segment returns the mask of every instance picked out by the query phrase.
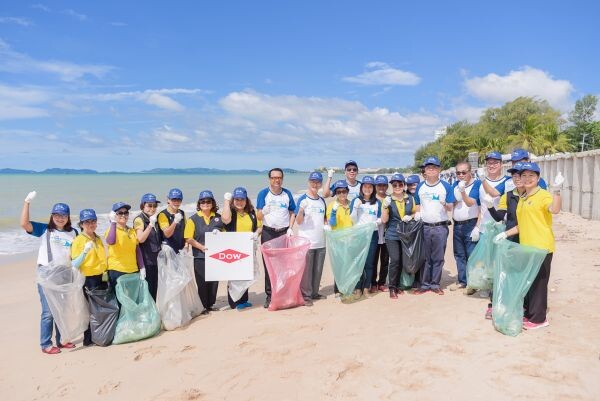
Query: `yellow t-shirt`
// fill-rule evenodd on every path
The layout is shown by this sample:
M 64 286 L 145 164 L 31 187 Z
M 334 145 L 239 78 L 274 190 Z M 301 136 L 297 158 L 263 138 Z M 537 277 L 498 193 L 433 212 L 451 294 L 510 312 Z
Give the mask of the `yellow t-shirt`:
M 353 224 L 352 220 L 350 216 L 350 204 L 346 206 L 339 204 L 336 214 L 336 226 L 331 228 L 334 230 L 344 228 L 351 227 Z M 335 202 L 330 202 L 326 210 L 326 219 L 328 223 L 331 216 L 333 206 Z
M 188 218 L 186 222 L 184 233 L 184 238 L 187 239 L 194 238 L 195 229 L 195 225 L 194 221 L 190 218 Z M 201 213 L 202 212 L 197 212 L 198 216 L 202 217 L 207 225 L 210 223 L 210 219 L 217 215 L 213 212 L 212 211 L 208 217 Z
M 132 228 L 127 227 L 124 229 L 117 226 L 116 233 L 116 241 L 114 245 L 108 245 L 108 270 L 113 270 L 125 273 L 133 273 L 138 271 L 136 255 L 136 248 L 138 244 L 137 236 L 135 230 Z M 104 235 L 107 238 L 109 230 L 107 230 Z
M 507 194 L 505 193 L 501 195 L 498 206 L 497 206 L 496 210 L 507 210 Z
M 160 213 L 158 216 L 157 221 L 160 228 L 160 229 L 164 231 L 166 229 L 170 226 L 170 224 L 167 217 L 164 213 Z
M 134 230 L 144 230 L 144 223 L 141 217 L 139 216 L 133 220 L 133 226 Z M 166 216 L 165 219 L 166 221 Z
M 396 207 L 399 212 L 400 216 L 400 219 L 404 217 L 406 213 L 406 199 L 408 199 L 408 195 L 404 193 L 402 200 L 398 200 L 393 197 L 392 198 L 393 202 L 395 202 Z M 416 211 L 416 205 L 414 201 L 412 204 L 411 215 L 415 213 Z
M 243 216 L 239 213 L 237 213 L 236 222 L 236 232 L 252 232 L 252 220 L 248 214 L 244 214 Z M 257 228 L 262 226 L 262 220 L 257 220 Z
M 84 259 L 79 268 L 82 274 L 87 277 L 89 276 L 102 275 L 107 269 L 107 260 L 104 245 L 100 237 L 96 236 L 94 243 L 94 247 L 90 250 Z M 86 243 L 93 240 L 81 232 L 73 241 L 71 248 L 71 258 L 75 259 L 82 254 Z
M 520 200 L 517 206 L 517 217 L 519 232 L 519 239 L 521 244 L 548 250 L 548 252 L 554 252 L 555 248 L 555 241 L 552 229 L 552 215 L 549 210 L 549 207 L 553 201 L 552 195 L 547 191 L 540 188 L 534 193 L 525 198 Z

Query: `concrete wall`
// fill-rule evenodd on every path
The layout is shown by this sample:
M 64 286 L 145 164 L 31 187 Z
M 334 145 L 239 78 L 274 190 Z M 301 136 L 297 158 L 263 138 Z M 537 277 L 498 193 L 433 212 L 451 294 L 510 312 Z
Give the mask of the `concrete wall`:
M 537 157 L 533 159 L 540 166 L 542 175 L 548 184 L 552 183 L 555 175 L 560 171 L 566 179 L 561 193 L 562 199 L 562 210 L 576 214 L 589 219 L 600 220 L 600 150 L 583 152 L 561 155 Z

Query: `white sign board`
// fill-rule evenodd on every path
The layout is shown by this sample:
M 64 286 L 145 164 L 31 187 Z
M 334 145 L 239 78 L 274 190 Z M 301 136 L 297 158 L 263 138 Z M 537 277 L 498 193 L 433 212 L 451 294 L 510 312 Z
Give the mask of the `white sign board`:
M 205 236 L 205 244 L 207 251 L 205 255 L 206 277 L 206 281 L 250 280 L 254 280 L 254 243 L 251 232 L 219 232 L 215 234 L 208 232 Z

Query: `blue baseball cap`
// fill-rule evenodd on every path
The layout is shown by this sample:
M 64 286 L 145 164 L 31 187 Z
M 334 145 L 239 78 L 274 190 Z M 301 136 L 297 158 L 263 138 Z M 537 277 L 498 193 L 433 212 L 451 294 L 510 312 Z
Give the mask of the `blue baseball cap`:
M 323 181 L 323 177 L 321 173 L 319 172 L 311 172 L 308 179 L 310 181 L 317 181 L 321 182 Z
M 383 175 L 378 175 L 375 179 L 375 184 L 378 185 L 388 185 L 388 180 L 387 176 Z
M 398 173 L 394 174 L 393 174 L 390 180 L 390 182 L 398 181 L 399 182 L 406 182 L 405 178 L 402 174 Z
M 150 193 L 145 193 L 147 194 L 142 195 L 141 199 L 141 203 L 160 203 L 160 201 L 158 201 L 155 195 Z
M 347 189 L 349 188 L 347 183 L 346 180 L 337 180 L 333 185 L 333 192 L 336 193 L 334 192 L 338 189 Z
M 65 215 L 66 216 L 70 215 L 70 209 L 68 205 L 64 203 L 58 203 L 54 205 L 52 209 L 51 214 Z
M 536 173 L 539 175 L 541 171 L 537 163 L 530 162 L 526 162 L 522 164 L 520 171 L 520 173 L 523 173 L 525 171 L 531 171 Z
M 525 159 L 529 159 L 529 152 L 523 149 L 515 149 L 511 154 L 511 161 L 513 161 L 513 162 Z
M 116 212 L 118 210 L 122 208 L 126 208 L 124 209 L 129 210 L 131 209 L 131 206 L 128 204 L 124 202 L 118 202 L 112 205 L 112 211 Z
M 517 162 L 510 168 L 507 171 L 511 174 L 517 173 L 521 171 L 524 163 L 522 162 Z
M 358 167 L 357 162 L 353 160 L 350 160 L 346 162 L 345 165 L 344 169 L 345 169 L 349 166 L 355 166 L 358 170 Z
M 361 186 L 365 184 L 368 184 L 375 185 L 375 181 L 373 177 L 371 176 L 366 176 L 362 178 Z
M 422 165 L 422 167 L 424 167 L 428 165 L 434 165 L 438 167 L 441 167 L 441 164 L 438 158 L 434 156 L 431 156 L 426 158 Z
M 81 209 L 79 216 L 80 222 L 82 222 L 90 220 L 97 220 L 96 212 L 92 209 L 83 209 L 82 211 Z
M 177 188 L 174 188 L 170 190 L 167 197 L 169 199 L 179 199 L 183 200 L 183 194 L 181 190 Z
M 246 199 L 247 197 L 247 192 L 245 188 L 241 187 L 238 187 L 233 190 L 232 198 L 235 199 Z
M 406 182 L 406 184 L 416 184 L 420 183 L 420 178 L 418 175 L 414 175 L 414 174 L 407 177 Z
M 487 153 L 485 157 L 485 160 L 491 159 L 498 160 L 502 161 L 502 157 L 501 153 L 496 151 L 492 151 L 492 152 Z
M 209 198 L 214 200 L 214 198 L 213 193 L 209 190 L 204 190 L 200 192 L 198 200 L 206 199 L 210 199 Z

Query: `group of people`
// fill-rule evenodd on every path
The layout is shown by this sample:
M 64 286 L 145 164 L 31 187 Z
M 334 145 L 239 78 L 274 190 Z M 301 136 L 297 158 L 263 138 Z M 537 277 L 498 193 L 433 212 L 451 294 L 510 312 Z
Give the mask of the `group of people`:
M 439 160 L 433 156 L 426 158 L 422 166 L 423 180 L 417 175 L 365 176 L 358 180 L 358 164 L 352 160 L 345 163 L 345 178 L 333 181 L 334 170 L 328 170 L 325 184 L 320 171 L 310 173 L 305 194 L 296 199 L 283 185 L 284 173 L 279 167 L 268 171 L 269 185 L 259 192 L 254 207 L 244 187 L 238 187 L 223 196 L 223 207 L 219 208 L 211 190 L 200 191 L 194 215 L 187 217 L 181 207 L 184 193 L 175 187 L 168 192 L 166 208 L 158 211 L 160 202 L 154 194 L 148 193 L 141 197 L 139 215 L 128 225 L 131 206 L 121 201 L 114 204 L 109 215 L 110 226 L 103 236 L 107 246 L 96 232 L 97 216 L 93 209 L 83 209 L 79 214 L 79 231 L 72 226 L 70 207 L 63 203 L 54 204 L 48 224 L 30 221 L 29 208 L 37 193 L 31 191 L 25 199 L 20 224 L 27 233 L 41 238 L 37 264 L 45 267 L 52 262 L 71 264 L 85 276 L 85 288 L 95 288 L 105 281 L 115 289 L 119 276 L 136 272 L 147 281 L 152 298 L 156 298 L 158 279 L 158 255 L 164 242 L 177 252 L 188 246 L 193 251 L 195 279 L 205 315 L 214 310 L 219 282 L 205 280 L 205 234 L 217 231 L 251 232 L 254 240 L 263 243 L 283 235 L 292 235 L 296 225 L 298 235 L 308 239 L 310 244 L 300 288 L 305 305 L 312 306 L 314 300 L 326 298 L 319 292 L 326 251 L 325 231 L 345 229 L 354 225 L 369 224 L 374 226 L 363 271 L 355 289 L 355 296 L 387 291 L 392 300 L 404 292 L 400 282 L 403 252 L 399 235 L 403 226 L 411 221 L 422 221 L 423 229 L 425 263 L 416 275 L 412 293 L 417 294 L 431 293 L 444 295 L 440 285 L 450 224 L 454 224 L 452 243 L 458 271 L 457 281 L 450 289 L 462 288 L 471 296 L 466 275 L 467 262 L 488 221 L 505 221 L 507 229 L 496 240 L 507 239 L 547 250 L 548 254 L 525 300 L 524 328 L 546 327 L 547 288 L 554 245 L 551 214 L 560 212 L 560 187 L 563 179 L 559 173 L 548 192 L 537 165 L 530 162 L 527 151 L 517 149 L 511 154 L 512 165 L 509 176 L 502 175 L 502 154 L 490 151 L 485 158 L 485 165 L 473 175 L 468 161 L 456 164 L 456 181 L 452 185 L 440 178 L 441 168 Z M 42 287 L 37 285 L 42 308 L 40 344 L 43 353 L 56 354 L 63 348 L 73 348 L 73 343 L 61 343 L 60 333 L 55 329 L 55 347 L 52 342 L 53 320 Z M 247 292 L 238 300 L 228 299 L 231 309 L 243 309 L 251 306 Z M 272 292 L 269 274 L 265 268 L 265 309 L 270 305 Z M 89 329 L 84 334 L 84 345 L 92 344 Z M 491 319 L 491 303 L 485 316 Z

